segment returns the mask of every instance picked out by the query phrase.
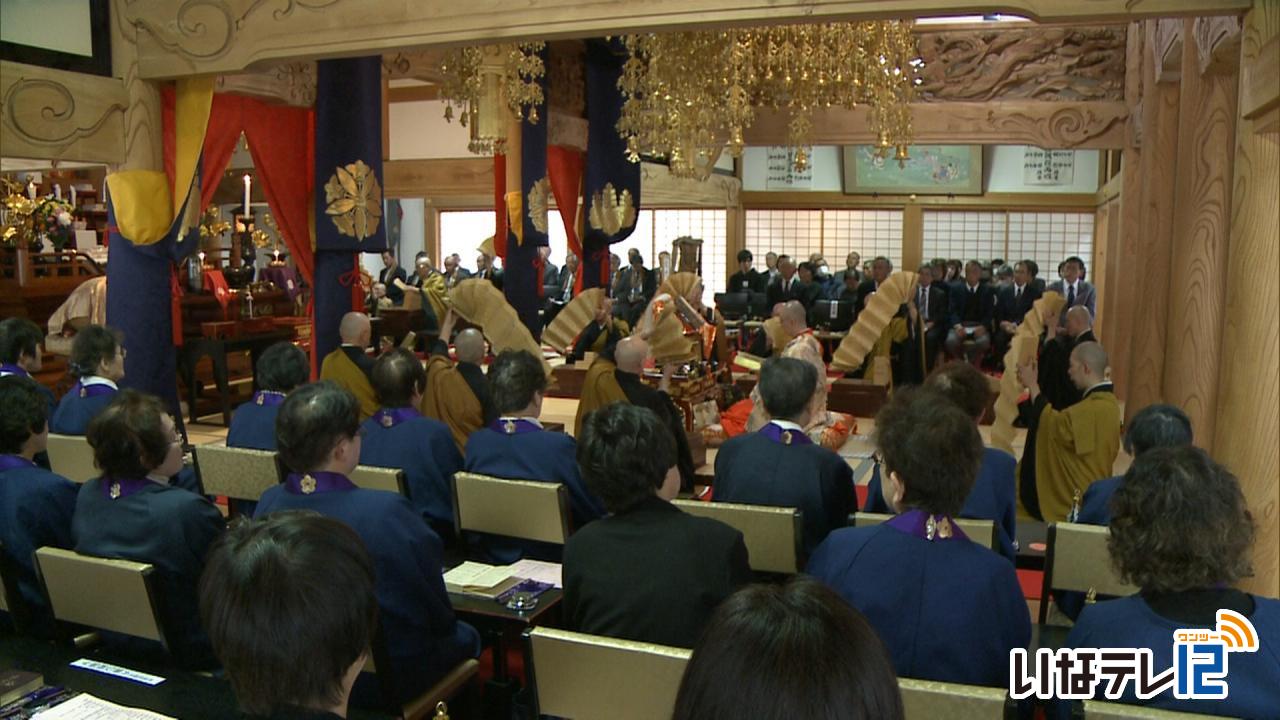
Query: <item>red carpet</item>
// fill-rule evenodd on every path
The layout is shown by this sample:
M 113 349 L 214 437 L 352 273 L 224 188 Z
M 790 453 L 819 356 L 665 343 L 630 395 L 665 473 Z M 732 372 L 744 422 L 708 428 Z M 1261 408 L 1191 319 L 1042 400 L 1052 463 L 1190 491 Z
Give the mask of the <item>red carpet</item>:
M 1036 570 L 1018 569 L 1016 572 L 1025 598 L 1037 600 L 1041 598 L 1041 594 L 1043 579 L 1043 572 Z

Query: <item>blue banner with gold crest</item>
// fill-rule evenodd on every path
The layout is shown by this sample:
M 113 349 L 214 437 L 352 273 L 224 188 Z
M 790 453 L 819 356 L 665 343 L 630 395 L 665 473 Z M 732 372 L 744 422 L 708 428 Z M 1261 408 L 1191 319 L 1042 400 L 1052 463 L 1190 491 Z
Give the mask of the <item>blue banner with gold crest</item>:
M 352 277 L 358 252 L 381 252 L 386 246 L 382 185 L 382 85 L 380 56 L 319 61 L 317 63 L 315 170 L 315 226 L 316 272 L 314 294 L 316 327 L 313 342 L 319 360 L 339 346 L 338 324 L 343 314 L 353 310 Z
M 586 44 L 586 105 L 588 121 L 588 143 L 583 181 L 583 287 L 609 287 L 609 245 L 626 239 L 634 231 L 640 204 L 640 163 L 628 160 L 626 143 L 616 130 L 624 99 L 617 85 L 626 57 L 626 51 L 619 38 L 608 40 L 589 40 Z
M 520 185 L 518 197 L 508 199 L 508 233 L 503 275 L 504 296 L 536 339 L 540 336 L 541 326 L 539 315 L 541 286 L 538 271 L 538 247 L 548 245 L 548 202 L 550 186 L 547 174 L 547 125 L 549 120 L 546 105 L 546 76 L 539 78 L 543 90 L 544 102 L 527 110 L 520 124 Z M 540 52 L 545 64 L 546 52 L 545 46 Z M 512 210 L 519 211 L 519 218 L 513 217 Z

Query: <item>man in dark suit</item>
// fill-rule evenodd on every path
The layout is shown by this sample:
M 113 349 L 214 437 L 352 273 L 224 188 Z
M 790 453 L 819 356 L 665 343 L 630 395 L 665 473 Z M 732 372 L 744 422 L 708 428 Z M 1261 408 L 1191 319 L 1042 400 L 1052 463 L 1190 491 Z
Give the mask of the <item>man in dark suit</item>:
M 559 283 L 559 272 L 556 266 L 550 260 L 550 255 L 551 249 L 547 246 L 542 246 L 538 248 L 539 262 L 543 271 L 542 281 L 543 287 L 543 297 L 548 298 L 552 296 Z
M 824 286 L 816 278 L 816 267 L 810 262 L 802 262 L 798 268 L 797 274 L 800 280 L 800 285 L 797 299 L 804 307 L 806 311 L 812 308 L 815 302 L 823 296 Z
M 833 530 L 847 525 L 847 515 L 858 508 L 851 469 L 839 455 L 812 442 L 804 431 L 821 401 L 816 392 L 818 381 L 817 371 L 812 364 L 797 358 L 770 358 L 762 367 L 758 388 L 769 423 L 757 432 L 740 435 L 729 440 L 720 448 L 715 461 L 714 502 L 730 502 L 800 508 L 803 518 L 802 548 L 807 555 Z
M 917 287 L 908 305 L 908 338 L 902 351 L 903 377 L 907 383 L 920 383 L 931 372 L 948 328 L 948 294 L 941 283 L 934 283 L 930 265 L 922 264 L 918 271 Z
M 1087 308 L 1091 316 L 1096 314 L 1096 294 L 1092 285 L 1083 279 L 1085 272 L 1084 261 L 1075 255 L 1064 260 L 1061 271 L 1062 278 L 1047 287 L 1047 291 L 1057 292 L 1067 300 L 1060 317 L 1061 324 L 1065 327 L 1066 321 L 1066 314 L 1069 309 L 1076 306 L 1083 306 Z
M 461 281 L 467 279 L 471 276 L 469 272 L 460 265 L 460 258 L 456 253 L 443 258 L 444 270 L 443 275 L 445 280 L 446 288 L 451 288 Z
M 752 268 L 753 256 L 749 250 L 744 249 L 738 252 L 737 258 L 739 270 L 730 277 L 726 292 L 736 293 L 741 292 L 765 292 L 765 276 Z
M 951 327 L 945 343 L 948 354 L 954 358 L 964 357 L 970 363 L 978 367 L 991 346 L 991 326 L 994 313 L 994 305 L 991 287 L 981 282 L 982 265 L 974 259 L 965 264 L 965 277 L 963 282 L 952 289 L 950 305 Z
M 767 290 L 767 297 L 770 308 L 788 301 L 801 299 L 801 282 L 797 276 L 797 266 L 789 256 L 784 255 L 779 257 L 777 266 L 779 271 L 779 277 L 771 283 Z
M 480 252 L 477 257 L 477 270 L 471 277 L 477 279 L 487 280 L 500 290 L 503 288 L 502 275 L 502 271 L 492 268 L 492 257 L 484 252 Z
M 629 254 L 629 265 L 618 273 L 615 295 L 614 315 L 628 322 L 629 326 L 636 327 L 637 321 L 656 292 L 656 278 L 655 273 L 643 265 L 643 256 L 637 251 Z
M 855 309 L 855 315 L 859 313 L 865 306 L 870 296 L 876 292 L 881 284 L 885 281 L 892 272 L 893 268 L 892 262 L 886 257 L 878 256 L 872 262 L 871 277 L 858 284 L 857 297 L 857 303 Z
M 1013 272 L 1013 283 L 1000 289 L 997 297 L 994 318 L 995 322 L 994 347 L 997 358 L 1003 358 L 1008 348 L 1010 341 L 1027 312 L 1030 311 L 1035 301 L 1041 297 L 1042 291 L 1033 285 L 1027 259 L 1015 264 Z
M 571 630 L 678 647 L 692 647 L 718 604 L 739 587 L 751 581 L 746 548 L 741 533 L 718 521 L 688 515 L 672 504 L 680 488 L 675 449 L 660 420 L 650 410 L 621 402 L 601 407 L 586 418 L 578 439 L 577 460 L 588 489 L 601 499 L 611 515 L 587 524 L 568 539 L 563 553 L 564 617 Z
M 575 285 L 578 273 L 578 257 L 571 253 L 566 257 L 566 263 L 558 275 L 556 282 L 549 288 L 545 289 L 544 324 L 549 325 L 563 308 L 575 297 Z
M 399 306 L 403 304 L 404 296 L 403 290 L 393 282 L 398 279 L 402 282 L 407 282 L 407 275 L 404 269 L 398 266 L 395 254 L 392 250 L 384 250 L 381 255 L 384 266 L 379 275 L 379 281 L 386 286 L 386 296 L 392 300 L 394 305 Z

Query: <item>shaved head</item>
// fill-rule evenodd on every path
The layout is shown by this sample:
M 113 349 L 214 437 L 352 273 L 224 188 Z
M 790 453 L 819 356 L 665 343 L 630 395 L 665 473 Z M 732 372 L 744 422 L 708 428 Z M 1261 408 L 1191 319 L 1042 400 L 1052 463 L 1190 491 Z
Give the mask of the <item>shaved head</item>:
M 783 304 L 778 314 L 779 319 L 787 333 L 793 336 L 800 334 L 807 326 L 806 311 L 804 306 L 799 301 L 793 300 Z
M 1104 381 L 1109 362 L 1108 356 L 1101 344 L 1094 342 L 1085 342 L 1076 346 L 1071 353 L 1069 371 L 1075 384 L 1082 390 Z
M 634 336 L 630 336 L 618 342 L 615 351 L 615 363 L 618 369 L 628 373 L 639 374 L 649 353 L 648 344 L 641 338 Z
M 1092 327 L 1093 319 L 1092 315 L 1088 308 L 1082 305 L 1077 305 L 1069 308 L 1066 314 L 1066 318 L 1065 327 L 1069 335 L 1076 337 Z
M 485 351 L 485 343 L 483 335 L 478 329 L 468 328 L 457 334 L 454 340 L 458 361 L 476 364 L 480 364 L 483 359 Z
M 349 312 L 343 316 L 339 329 L 341 343 L 357 345 L 363 347 L 368 344 L 371 333 L 371 325 L 368 316 L 359 312 Z

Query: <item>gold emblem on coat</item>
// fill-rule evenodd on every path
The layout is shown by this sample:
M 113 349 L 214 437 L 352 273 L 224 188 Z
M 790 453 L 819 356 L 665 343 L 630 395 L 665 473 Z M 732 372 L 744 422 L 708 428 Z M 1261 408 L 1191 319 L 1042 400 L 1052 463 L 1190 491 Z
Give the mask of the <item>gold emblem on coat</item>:
M 789 446 L 792 442 L 792 436 L 791 431 L 784 431 L 781 435 L 782 443 Z
M 327 206 L 325 212 L 332 220 L 341 234 L 353 237 L 360 241 L 375 234 L 382 214 L 382 190 L 373 169 L 360 160 L 338 168 L 324 186 Z
M 83 398 L 87 397 L 87 387 L 82 386 L 79 392 L 79 397 Z
M 317 482 L 315 478 L 309 474 L 304 474 L 300 481 L 300 489 L 303 494 L 310 494 L 314 493 L 317 487 Z
M 945 517 L 937 518 L 930 516 L 926 523 L 926 531 L 927 539 L 932 540 L 936 537 L 942 539 L 950 539 L 953 535 L 953 529 L 950 520 Z
M 614 235 L 624 228 L 632 227 L 636 220 L 636 210 L 630 191 L 625 189 L 618 193 L 610 182 L 601 191 L 594 193 L 591 199 L 588 215 L 589 224 L 594 229 L 602 231 L 608 235 Z
M 516 433 L 516 426 L 515 422 L 511 420 L 504 421 L 504 429 L 506 434 L 510 435 Z
M 120 482 L 114 482 L 110 485 L 109 492 L 109 497 L 112 499 L 116 499 L 120 497 L 122 492 Z
M 380 424 L 385 428 L 391 428 L 394 423 L 394 419 L 388 414 L 383 414 L 379 420 Z

